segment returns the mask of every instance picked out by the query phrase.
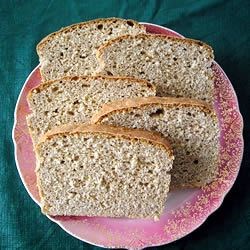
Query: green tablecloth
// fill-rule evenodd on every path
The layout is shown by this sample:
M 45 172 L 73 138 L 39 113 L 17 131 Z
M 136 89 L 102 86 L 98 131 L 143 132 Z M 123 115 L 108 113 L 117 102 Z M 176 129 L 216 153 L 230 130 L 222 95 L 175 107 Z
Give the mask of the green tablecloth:
M 250 149 L 249 144 L 250 122 L 250 84 L 249 73 L 250 58 L 249 54 L 250 48 L 250 1 L 225 0 L 181 1 L 132 1 L 119 0 L 59 1 L 23 1 L 0 1 L 0 120 L 0 150 L 1 154 L 0 163 L 0 249 L 99 249 L 70 236 L 40 213 L 40 209 L 31 199 L 27 193 L 18 175 L 14 160 L 13 146 L 11 136 L 14 109 L 17 98 L 25 79 L 38 63 L 38 58 L 35 51 L 36 44 L 47 34 L 69 24 L 96 18 L 114 16 L 135 19 L 141 21 L 150 22 L 168 27 L 188 37 L 200 39 L 212 45 L 215 51 L 216 59 L 226 72 L 233 84 L 239 99 L 241 110 L 245 119 L 245 155 L 239 176 L 233 188 L 227 196 L 222 206 L 197 230 L 190 235 L 180 240 L 161 248 L 172 249 L 224 249 L 250 249 Z

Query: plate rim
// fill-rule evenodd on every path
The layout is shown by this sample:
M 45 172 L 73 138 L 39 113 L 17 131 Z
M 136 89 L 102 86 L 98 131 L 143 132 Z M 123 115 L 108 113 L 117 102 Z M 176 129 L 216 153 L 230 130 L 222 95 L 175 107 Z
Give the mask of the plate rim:
M 244 122 L 243 117 L 240 111 L 238 98 L 232 84 L 230 80 L 224 71 L 218 63 L 214 60 L 213 62 L 219 69 L 230 84 L 230 89 L 234 96 L 236 103 L 235 107 L 237 107 L 237 113 L 239 116 L 241 127 L 241 134 L 240 138 L 242 142 L 242 147 L 241 154 L 239 157 L 239 166 L 236 173 L 233 182 L 229 186 L 226 192 L 223 193 L 219 199 L 218 202 L 196 227 L 192 228 L 190 232 L 186 233 L 177 239 L 173 240 L 170 242 L 166 241 L 159 244 L 146 244 L 142 247 L 134 248 L 132 249 L 143 249 L 147 247 L 151 247 L 156 246 L 154 247 L 165 245 L 176 241 L 188 235 L 200 227 L 215 211 L 219 209 L 223 202 L 226 196 L 232 188 L 239 174 L 243 157 L 244 149 L 244 143 L 243 132 Z M 40 207 L 39 203 L 31 193 L 28 188 L 26 184 L 22 175 L 17 157 L 17 144 L 15 138 L 15 131 L 17 123 L 17 111 L 20 101 L 22 95 L 25 87 L 27 83 L 35 71 L 40 67 L 40 62 L 30 73 L 26 79 L 19 93 L 16 103 L 14 111 L 14 121 L 12 129 L 12 139 L 14 146 L 14 154 L 15 162 L 18 173 L 25 188 L 29 195 L 36 204 Z M 91 244 L 95 246 L 107 248 L 122 248 L 125 246 L 110 246 L 98 244 L 95 243 L 79 237 L 75 234 L 65 228 L 61 221 L 56 220 L 50 216 L 46 215 L 50 220 L 54 222 L 62 228 L 67 233 L 81 241 Z M 152 26 L 157 27 L 175 34 L 180 37 L 185 38 L 184 36 L 173 30 L 156 24 L 145 22 L 140 22 L 140 24 Z

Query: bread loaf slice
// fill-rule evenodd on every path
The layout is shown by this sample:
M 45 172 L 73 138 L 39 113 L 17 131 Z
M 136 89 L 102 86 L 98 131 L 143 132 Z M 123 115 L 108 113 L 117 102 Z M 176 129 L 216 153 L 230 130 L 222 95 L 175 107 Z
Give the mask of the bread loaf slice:
M 213 73 L 211 68 L 214 56 L 212 48 L 204 43 L 199 41 L 173 37 L 168 37 L 163 35 L 143 34 L 139 34 L 135 36 L 126 35 L 115 39 L 108 42 L 99 48 L 97 55 L 100 65 L 98 71 L 99 73 L 111 75 L 130 76 L 147 80 L 156 83 L 157 91 L 157 96 L 185 97 L 203 100 L 211 104 L 213 103 L 214 89 Z
M 219 129 L 218 120 L 215 113 L 211 107 L 204 102 L 189 99 L 179 98 L 149 97 L 147 98 L 141 98 L 124 100 L 121 102 L 114 102 L 104 106 L 100 111 L 92 120 L 93 123 L 101 123 L 111 125 L 122 126 L 132 128 L 139 128 L 151 131 L 156 131 L 162 133 L 170 142 L 173 148 L 175 157 L 172 173 L 171 188 L 192 187 L 201 187 L 214 180 L 217 174 L 219 154 Z
M 129 78 L 104 77 L 100 76 L 93 77 L 66 77 L 56 80 L 46 82 L 32 90 L 28 96 L 28 102 L 32 113 L 27 118 L 28 125 L 34 144 L 36 144 L 40 136 L 44 134 L 54 126 L 69 123 L 85 123 L 89 121 L 92 116 L 102 104 L 119 99 L 133 97 L 154 96 L 156 92 L 155 88 L 152 84 L 145 81 Z
M 132 20 L 128 20 L 115 18 L 109 18 L 105 19 L 98 19 L 69 26 L 47 36 L 37 45 L 37 53 L 38 53 L 41 66 L 40 70 L 43 81 L 60 78 L 65 75 L 92 75 L 93 71 L 96 70 L 97 62 L 95 54 L 95 50 L 103 43 L 111 39 L 122 35 L 129 34 L 133 35 L 146 32 L 145 27 Z
M 115 217 L 144 218 L 158 218 L 163 211 L 165 204 L 170 182 L 170 176 L 169 172 L 172 166 L 173 158 L 172 151 L 167 141 L 158 134 L 144 131 L 119 128 L 101 125 L 91 125 L 83 126 L 67 125 L 55 129 L 44 136 L 36 147 L 37 163 L 36 171 L 38 186 L 41 198 L 42 213 L 53 215 L 98 216 Z

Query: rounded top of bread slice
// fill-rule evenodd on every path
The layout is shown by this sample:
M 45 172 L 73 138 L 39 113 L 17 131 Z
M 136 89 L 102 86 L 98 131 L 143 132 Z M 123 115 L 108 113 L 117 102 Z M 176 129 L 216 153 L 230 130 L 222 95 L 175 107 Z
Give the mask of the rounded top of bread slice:
M 101 18 L 84 22 L 74 24 L 63 28 L 57 31 L 50 34 L 41 40 L 37 46 L 37 49 L 38 55 L 45 45 L 49 43 L 49 42 L 62 34 L 70 33 L 71 32 L 75 30 L 80 30 L 90 26 L 96 26 L 96 30 L 100 30 L 103 28 L 103 24 L 109 25 L 117 23 L 120 25 L 123 25 L 129 28 L 129 27 L 133 27 L 142 31 L 143 32 L 147 31 L 146 30 L 145 26 L 140 24 L 134 20 L 117 18 L 113 17 L 114 18 Z
M 43 82 L 39 85 L 31 89 L 28 94 L 27 98 L 29 101 L 30 97 L 31 99 L 32 93 L 38 93 L 52 86 L 53 84 L 58 83 L 58 80 L 61 83 L 63 83 L 63 81 L 71 81 L 86 80 L 86 82 L 85 84 L 91 84 L 87 82 L 88 81 L 101 80 L 106 81 L 111 80 L 115 82 L 116 81 L 120 81 L 121 83 L 124 79 L 124 85 L 128 85 L 127 84 L 126 80 L 133 83 L 140 84 L 152 90 L 153 91 L 155 91 L 156 87 L 155 88 L 154 84 L 148 82 L 148 81 L 142 79 L 138 79 L 131 77 L 105 76 L 99 75 L 95 75 L 97 76 L 65 76 L 59 79 L 55 79 Z
M 105 51 L 105 49 L 113 45 L 114 44 L 119 43 L 126 40 L 126 41 L 131 40 L 131 41 L 136 40 L 142 39 L 143 40 L 153 40 L 158 39 L 162 40 L 175 42 L 190 45 L 194 45 L 201 49 L 206 51 L 210 58 L 214 59 L 214 55 L 212 47 L 205 43 L 199 40 L 192 39 L 188 38 L 182 38 L 164 35 L 165 34 L 138 34 L 133 36 L 131 35 L 124 35 L 110 40 L 98 48 L 97 53 L 97 57 L 99 57 L 100 58 Z
M 54 128 L 42 136 L 40 140 L 36 146 L 36 150 L 39 150 L 40 145 L 47 140 L 49 140 L 59 135 L 63 136 L 69 134 L 102 134 L 113 137 L 119 137 L 131 140 L 141 140 L 147 143 L 153 144 L 157 146 L 165 148 L 169 156 L 173 159 L 173 152 L 168 140 L 161 136 L 160 133 L 147 131 L 138 129 L 132 129 L 121 127 L 115 127 L 107 125 L 91 124 L 92 125 L 78 124 L 77 125 L 71 124 L 59 126 Z
M 154 105 L 154 104 L 167 106 L 171 107 L 175 106 L 176 107 L 195 107 L 203 111 L 208 114 L 209 114 L 217 120 L 217 117 L 215 112 L 212 106 L 203 101 L 196 100 L 188 98 L 184 98 L 164 97 L 140 97 L 138 98 L 133 98 L 125 99 L 121 101 L 114 101 L 108 104 L 103 105 L 103 106 L 99 111 L 99 112 L 94 115 L 91 120 L 92 123 L 98 123 L 108 115 L 117 112 L 121 112 L 125 110 L 129 110 L 133 108 L 139 108 L 141 107 Z

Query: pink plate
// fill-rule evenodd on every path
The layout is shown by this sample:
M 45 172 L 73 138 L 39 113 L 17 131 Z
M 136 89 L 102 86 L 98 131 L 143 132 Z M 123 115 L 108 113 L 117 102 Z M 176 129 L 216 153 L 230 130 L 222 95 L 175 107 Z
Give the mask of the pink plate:
M 239 110 L 237 98 L 231 83 L 224 72 L 218 64 L 214 61 L 213 68 L 216 78 L 215 82 L 216 96 L 215 107 L 219 117 L 221 130 L 220 143 L 220 159 L 219 174 L 217 180 L 201 189 L 193 189 L 171 192 L 169 195 L 165 211 L 158 223 L 151 220 L 133 219 L 119 219 L 96 217 L 47 217 L 59 225 L 70 234 L 79 239 L 92 244 L 109 248 L 117 248 L 140 249 L 146 247 L 166 244 L 176 240 L 188 234 L 200 226 L 207 218 L 212 213 L 220 206 L 225 196 L 235 182 L 241 163 L 243 151 L 243 139 L 242 135 L 243 123 L 242 117 Z M 26 99 L 29 90 L 38 85 L 41 81 L 38 65 L 31 73 L 27 79 L 22 89 L 17 102 L 15 112 L 15 122 L 13 130 L 13 139 L 15 147 L 15 158 L 18 171 L 23 182 L 28 192 L 34 201 L 39 205 L 39 197 L 36 185 L 35 168 L 35 157 L 32 148 L 32 144 L 28 131 L 25 118 L 29 111 Z M 165 34 L 171 36 L 183 37 L 181 35 L 169 29 L 152 24 L 144 23 L 147 28 L 148 32 Z

